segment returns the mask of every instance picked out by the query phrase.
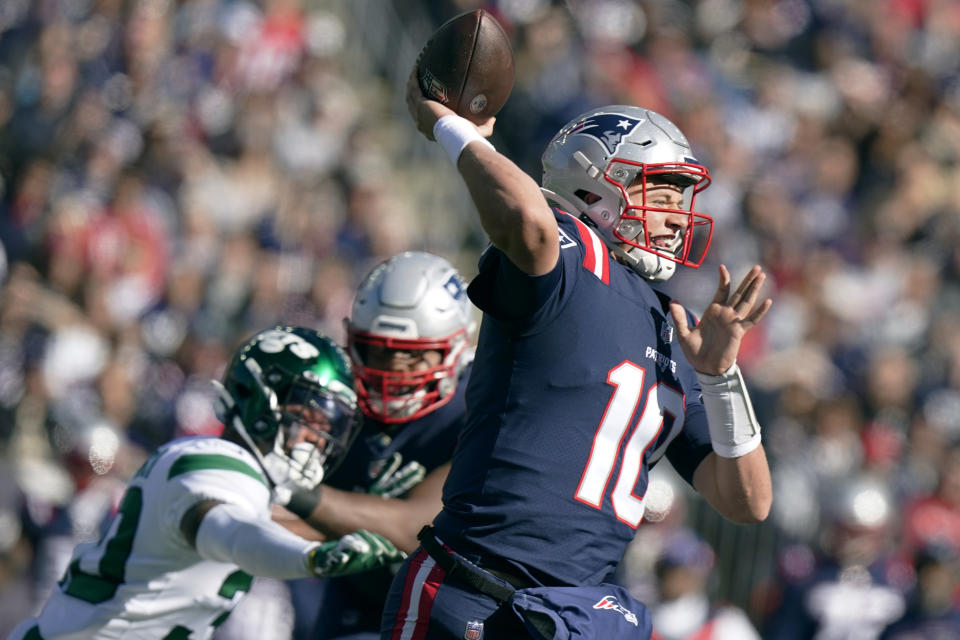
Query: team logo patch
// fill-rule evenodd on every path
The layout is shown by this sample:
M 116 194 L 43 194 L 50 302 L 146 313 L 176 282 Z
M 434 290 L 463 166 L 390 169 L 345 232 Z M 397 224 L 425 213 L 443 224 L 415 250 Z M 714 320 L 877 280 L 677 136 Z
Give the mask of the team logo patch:
M 463 296 L 464 292 L 463 281 L 457 274 L 451 274 L 448 280 L 443 285 L 445 289 L 454 299 L 458 300 Z
M 603 597 L 600 601 L 593 606 L 594 609 L 616 611 L 623 615 L 627 621 L 631 623 L 635 626 L 638 626 L 638 617 L 631 611 L 622 606 L 617 597 L 610 595 L 608 595 Z
M 641 124 L 642 120 L 616 114 L 597 114 L 575 124 L 562 135 L 587 135 L 593 137 L 603 144 L 609 153 L 613 155 L 622 142 L 623 138 L 633 132 L 636 127 Z
M 565 249 L 577 246 L 577 243 L 560 228 L 558 226 L 559 236 L 559 249 Z
M 666 343 L 670 343 L 673 338 L 673 329 L 668 323 L 665 318 L 661 323 L 660 330 L 660 338 L 662 342 Z
M 465 630 L 463 637 L 467 640 L 481 640 L 483 636 L 484 623 L 477 621 L 468 621 Z

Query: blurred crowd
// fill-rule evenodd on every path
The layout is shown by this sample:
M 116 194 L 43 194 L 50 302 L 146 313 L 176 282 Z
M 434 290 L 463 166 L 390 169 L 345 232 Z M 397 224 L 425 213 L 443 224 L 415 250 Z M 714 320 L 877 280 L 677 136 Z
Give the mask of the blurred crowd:
M 628 556 L 623 577 L 653 602 L 670 600 L 648 579 L 675 565 L 692 566 L 697 588 L 710 591 L 712 567 L 760 563 L 740 605 L 760 632 L 775 638 L 792 590 L 810 580 L 827 559 L 846 557 L 844 542 L 864 533 L 857 562 L 900 595 L 904 612 L 920 606 L 928 566 L 946 567 L 944 615 L 957 615 L 960 533 L 960 3 L 950 0 L 437 0 L 421 3 L 348 0 L 4 0 L 0 5 L 0 554 L 0 636 L 38 603 L 58 578 L 74 543 L 96 537 L 126 480 L 154 447 L 179 435 L 217 432 L 209 388 L 234 346 L 254 332 L 278 321 L 313 326 L 340 340 L 355 286 L 372 265 L 405 248 L 445 254 L 470 278 L 484 240 L 441 152 L 426 152 L 403 111 L 402 88 L 420 43 L 446 18 L 481 5 L 496 15 L 514 40 L 516 87 L 497 122 L 494 144 L 539 179 L 539 155 L 553 133 L 576 114 L 607 103 L 637 104 L 661 112 L 681 127 L 714 180 L 697 205 L 717 220 L 712 248 L 700 270 L 680 273 L 664 288 L 698 313 L 707 305 L 722 261 L 737 278 L 754 263 L 765 265 L 773 309 L 740 352 L 774 472 L 774 511 L 766 527 L 776 544 L 768 562 L 735 545 L 706 544 L 674 516 L 675 545 L 650 543 L 662 533 L 641 534 L 645 552 Z M 714 587 L 709 597 L 739 599 Z

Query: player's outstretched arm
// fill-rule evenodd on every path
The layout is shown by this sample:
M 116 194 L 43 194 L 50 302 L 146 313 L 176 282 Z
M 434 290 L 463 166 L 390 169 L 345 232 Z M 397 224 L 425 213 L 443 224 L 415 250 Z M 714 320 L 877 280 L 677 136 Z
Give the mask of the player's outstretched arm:
M 483 139 L 492 135 L 494 118 L 477 127 L 445 106 L 422 95 L 414 68 L 408 80 L 406 97 L 408 108 L 417 127 L 429 139 L 439 141 L 454 161 L 470 193 L 479 215 L 481 223 L 492 243 L 503 252 L 520 270 L 533 275 L 541 275 L 553 269 L 559 256 L 559 241 L 556 221 L 536 182 L 508 158 L 500 154 Z
M 387 566 L 402 559 L 404 555 L 391 543 L 377 534 L 364 531 L 355 531 L 336 540 L 322 543 L 311 542 L 297 536 L 267 518 L 259 517 L 240 505 L 208 500 L 199 502 L 188 510 L 181 520 L 181 531 L 185 539 L 201 557 L 209 561 L 233 563 L 251 575 L 282 579 L 293 579 L 315 575 L 326 576 L 344 575 Z
M 717 511 L 732 521 L 744 523 L 761 521 L 767 517 L 772 501 L 772 490 L 769 468 L 761 442 L 760 428 L 736 361 L 743 336 L 762 319 L 773 303 L 768 299 L 756 302 L 766 275 L 758 265 L 751 269 L 734 292 L 730 295 L 730 275 L 725 266 L 721 265 L 718 288 L 714 298 L 695 327 L 688 326 L 686 313 L 678 303 L 671 303 L 671 312 L 685 356 L 695 369 L 701 384 L 712 444 L 714 451 L 699 466 L 694 475 L 694 486 Z
M 404 552 L 412 552 L 419 544 L 416 537 L 421 528 L 432 521 L 442 507 L 442 487 L 450 468 L 449 463 L 436 469 L 429 474 L 403 498 L 396 497 L 388 498 L 380 495 L 353 493 L 323 486 L 311 511 L 301 515 L 304 521 L 331 538 L 359 529 L 365 529 L 382 535 Z

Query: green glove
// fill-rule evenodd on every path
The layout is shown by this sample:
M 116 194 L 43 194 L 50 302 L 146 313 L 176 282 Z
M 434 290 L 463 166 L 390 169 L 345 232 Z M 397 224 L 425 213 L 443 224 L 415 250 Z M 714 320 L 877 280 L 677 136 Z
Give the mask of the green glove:
M 386 539 L 379 535 L 365 530 L 359 530 L 336 540 L 323 543 L 311 551 L 309 557 L 310 567 L 316 575 L 324 577 L 333 577 L 350 574 L 381 568 L 402 560 L 406 555 Z
M 368 493 L 386 498 L 393 498 L 404 495 L 423 480 L 426 474 L 424 466 L 416 461 L 411 461 L 401 468 L 402 456 L 399 452 L 395 452 L 384 463 L 375 480 L 368 489 Z

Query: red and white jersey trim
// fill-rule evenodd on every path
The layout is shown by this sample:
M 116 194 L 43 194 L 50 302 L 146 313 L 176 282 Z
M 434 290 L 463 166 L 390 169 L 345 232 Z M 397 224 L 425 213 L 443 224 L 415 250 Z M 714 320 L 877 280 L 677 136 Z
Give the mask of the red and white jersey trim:
M 592 273 L 605 284 L 609 284 L 610 267 L 609 262 L 610 257 L 605 245 L 598 235 L 584 223 L 571 214 L 565 213 L 573 219 L 576 224 L 585 252 L 583 266 Z

